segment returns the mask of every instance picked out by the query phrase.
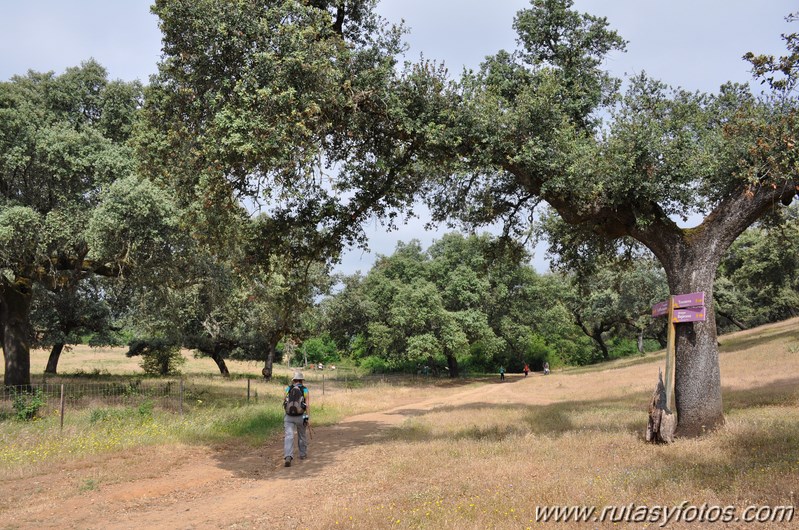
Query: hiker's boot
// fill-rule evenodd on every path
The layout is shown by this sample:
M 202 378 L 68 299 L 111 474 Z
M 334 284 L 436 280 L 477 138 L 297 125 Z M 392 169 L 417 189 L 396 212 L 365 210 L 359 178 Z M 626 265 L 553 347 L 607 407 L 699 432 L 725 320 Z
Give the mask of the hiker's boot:
M 285 457 L 284 462 L 284 467 L 289 467 L 291 466 L 292 458 L 293 457 Z

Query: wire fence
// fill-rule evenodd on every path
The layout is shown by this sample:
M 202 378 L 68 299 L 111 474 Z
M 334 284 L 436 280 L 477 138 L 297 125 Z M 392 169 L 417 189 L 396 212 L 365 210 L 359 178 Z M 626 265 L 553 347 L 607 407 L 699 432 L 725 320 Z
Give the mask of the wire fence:
M 251 379 L 215 382 L 202 379 L 196 380 L 175 379 L 153 381 L 132 379 L 112 382 L 94 382 L 72 381 L 34 383 L 26 386 L 0 386 L 0 419 L 12 418 L 27 419 L 37 416 L 60 414 L 63 423 L 64 414 L 81 410 L 120 407 L 139 407 L 144 405 L 181 414 L 188 408 L 199 403 L 210 403 L 236 405 L 258 402 L 259 397 L 269 393 L 263 381 L 255 381 Z
M 175 380 L 152 382 L 137 380 L 122 382 L 96 383 L 41 383 L 24 386 L 6 386 L 0 388 L 0 417 L 15 416 L 22 419 L 32 416 L 59 413 L 62 418 L 66 412 L 90 408 L 122 406 L 139 406 L 146 402 L 158 407 L 182 412 L 185 392 L 183 381 Z
M 24 386 L 0 386 L 0 420 L 11 418 L 28 419 L 35 416 L 60 415 L 62 427 L 65 415 L 81 410 L 117 407 L 139 407 L 144 405 L 180 414 L 200 403 L 212 403 L 229 405 L 241 405 L 259 402 L 259 399 L 273 399 L 282 389 L 282 384 L 290 381 L 290 375 L 274 377 L 270 383 L 261 378 L 218 379 L 200 378 L 159 380 L 125 379 L 107 382 L 88 382 L 81 380 L 63 379 L 57 382 L 44 381 Z M 318 396 L 337 390 L 349 390 L 381 382 L 389 382 L 393 384 L 411 384 L 431 376 L 375 374 L 367 375 L 359 374 L 353 370 L 324 370 L 304 369 L 306 382 Z

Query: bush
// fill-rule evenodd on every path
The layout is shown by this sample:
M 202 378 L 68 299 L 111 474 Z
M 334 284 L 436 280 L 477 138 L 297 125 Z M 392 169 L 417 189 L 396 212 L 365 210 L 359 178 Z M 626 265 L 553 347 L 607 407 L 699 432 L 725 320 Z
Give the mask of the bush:
M 128 352 L 126 354 L 129 358 L 140 354 L 143 359 L 141 365 L 146 374 L 163 376 L 168 375 L 174 375 L 179 373 L 179 367 L 183 365 L 186 361 L 180 351 L 180 347 L 160 339 L 151 339 L 149 340 L 135 341 L 130 343 Z
M 609 348 L 609 355 L 611 359 L 621 358 L 631 356 L 639 355 L 636 340 L 615 337 L 610 341 Z
M 388 363 L 383 359 L 379 357 L 375 356 L 370 356 L 363 358 L 360 362 L 360 367 L 365 369 L 371 373 L 383 373 L 388 372 L 390 368 Z
M 180 374 L 179 367 L 186 362 L 185 358 L 181 355 L 179 347 L 168 347 L 150 351 L 148 354 L 144 354 L 141 366 L 147 375 L 160 375 L 162 376 Z
M 327 364 L 339 362 L 340 360 L 335 343 L 327 336 L 311 338 L 303 342 L 300 348 L 300 352 L 305 355 L 309 363 L 317 363 L 321 362 Z
M 30 420 L 34 418 L 38 412 L 46 403 L 46 398 L 41 389 L 36 389 L 30 392 L 24 391 L 14 391 L 12 406 L 15 412 L 15 416 L 20 420 Z
M 138 410 L 139 416 L 143 419 L 152 418 L 153 414 L 154 407 L 154 403 L 150 400 L 146 400 L 139 405 Z
M 98 423 L 120 422 L 129 418 L 133 415 L 129 409 L 92 409 L 90 413 L 89 420 L 90 424 L 94 425 Z

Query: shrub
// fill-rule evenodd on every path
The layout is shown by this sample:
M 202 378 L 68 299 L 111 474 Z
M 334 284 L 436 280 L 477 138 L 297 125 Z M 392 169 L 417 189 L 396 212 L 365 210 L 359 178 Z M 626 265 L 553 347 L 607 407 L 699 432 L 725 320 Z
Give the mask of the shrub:
M 129 358 L 140 354 L 143 358 L 141 366 L 147 375 L 158 375 L 162 376 L 178 374 L 180 366 L 184 364 L 186 360 L 181 353 L 179 346 L 160 339 L 151 339 L 147 340 L 135 341 L 129 344 L 129 349 L 126 354 Z
M 36 389 L 30 392 L 24 391 L 15 391 L 12 404 L 16 417 L 21 420 L 30 420 L 34 418 L 38 412 L 46 403 L 46 398 L 41 389 Z
M 185 363 L 185 358 L 181 355 L 179 347 L 176 346 L 154 349 L 148 353 L 143 355 L 141 366 L 147 375 L 172 375 L 180 373 L 179 367 Z
M 310 363 L 317 363 L 322 362 L 326 364 L 337 362 L 340 360 L 335 343 L 328 336 L 310 338 L 302 343 L 300 350 Z
M 616 337 L 610 341 L 609 348 L 610 359 L 620 358 L 637 355 L 639 354 L 636 341 L 635 340 Z
M 146 400 L 139 405 L 138 410 L 139 415 L 141 419 L 145 419 L 152 418 L 153 414 L 154 404 L 151 400 Z
M 389 371 L 389 366 L 387 362 L 383 359 L 379 357 L 375 356 L 370 356 L 363 358 L 360 362 L 360 367 L 365 369 L 371 373 L 384 373 Z

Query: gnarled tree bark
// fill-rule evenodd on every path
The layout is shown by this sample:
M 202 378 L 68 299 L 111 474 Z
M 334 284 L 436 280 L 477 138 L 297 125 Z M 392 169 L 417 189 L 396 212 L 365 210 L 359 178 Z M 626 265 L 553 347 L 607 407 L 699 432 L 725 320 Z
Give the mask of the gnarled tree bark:
M 3 349 L 5 365 L 4 380 L 4 385 L 30 387 L 30 341 L 31 337 L 30 320 L 30 310 L 32 294 L 32 290 L 29 283 L 20 281 L 13 284 L 4 279 L 0 283 L 0 325 L 2 329 Z

